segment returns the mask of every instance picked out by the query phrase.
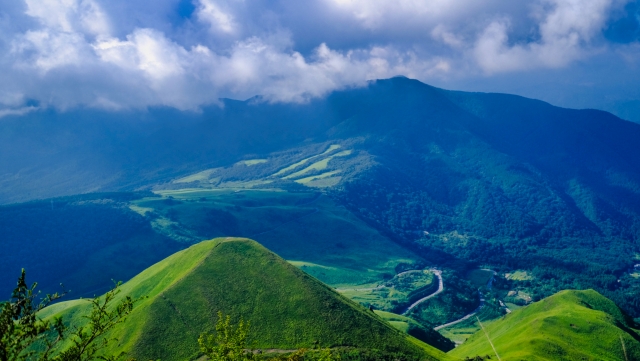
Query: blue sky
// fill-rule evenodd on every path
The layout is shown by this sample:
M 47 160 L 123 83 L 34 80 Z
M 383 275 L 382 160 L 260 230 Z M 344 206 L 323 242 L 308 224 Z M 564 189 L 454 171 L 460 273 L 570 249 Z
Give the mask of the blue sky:
M 163 105 L 191 111 L 224 97 L 243 99 L 259 94 L 271 102 L 303 102 L 338 89 L 361 86 L 372 79 L 403 75 L 443 88 L 474 91 L 507 92 L 540 99 L 565 107 L 606 109 L 629 119 L 640 120 L 640 4 L 630 0 L 535 0 L 529 1 L 455 0 L 123 0 L 0 0 L 0 73 L 0 115 L 23 114 L 38 108 L 72 109 L 80 106 L 114 110 Z

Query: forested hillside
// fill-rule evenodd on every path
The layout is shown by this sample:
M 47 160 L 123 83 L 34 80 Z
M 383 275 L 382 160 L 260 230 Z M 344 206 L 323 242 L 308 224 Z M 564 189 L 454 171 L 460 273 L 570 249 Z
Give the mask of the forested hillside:
M 640 279 L 631 269 L 640 262 L 640 140 L 640 126 L 601 111 L 562 109 L 543 102 L 510 95 L 454 92 L 436 88 L 402 77 L 371 82 L 365 87 L 343 90 L 303 104 L 273 104 L 254 98 L 243 102 L 226 100 L 222 108 L 213 106 L 198 114 L 161 109 L 125 114 L 116 122 L 114 114 L 82 111 L 54 114 L 55 123 L 36 112 L 25 118 L 8 118 L 2 123 L 4 176 L 0 185 L 3 202 L 94 190 L 152 189 L 160 193 L 188 188 L 234 191 L 247 189 L 326 194 L 376 230 L 429 262 L 463 272 L 482 265 L 502 272 L 526 270 L 528 279 L 511 281 L 537 300 L 566 288 L 595 288 L 635 317 L 640 317 Z M 146 221 L 159 233 L 187 243 L 202 239 L 209 232 L 241 232 L 230 217 L 234 208 L 206 210 L 208 226 L 189 224 L 189 218 L 180 218 L 178 204 L 175 210 Z M 344 241 L 326 252 L 343 252 Z M 51 135 L 46 142 L 36 141 L 44 133 Z M 159 213 L 137 210 L 146 217 Z M 305 237 L 316 230 L 305 226 Z M 20 163 L 14 154 L 23 152 Z M 90 164 L 80 172 L 80 164 Z

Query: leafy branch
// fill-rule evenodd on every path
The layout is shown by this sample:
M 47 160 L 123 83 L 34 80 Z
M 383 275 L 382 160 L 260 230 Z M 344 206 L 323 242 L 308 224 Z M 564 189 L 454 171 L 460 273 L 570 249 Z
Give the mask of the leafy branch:
M 93 360 L 116 361 L 125 357 L 124 351 L 114 355 L 104 355 L 100 352 L 112 342 L 118 339 L 106 337 L 106 334 L 116 326 L 124 322 L 140 298 L 135 299 L 127 295 L 114 306 L 117 296 L 121 291 L 119 283 L 102 297 L 95 298 L 90 301 L 92 306 L 90 315 L 83 317 L 89 321 L 83 326 L 67 328 L 64 324 L 61 317 L 57 317 L 52 320 L 44 320 L 38 317 L 38 313 L 54 301 L 64 296 L 66 292 L 47 295 L 38 303 L 39 292 L 35 291 L 37 283 L 29 287 L 26 282 L 26 273 L 23 269 L 11 298 L 8 302 L 0 303 L 0 361 L 24 361 L 28 360 L 47 361 L 89 361 Z M 71 345 L 62 352 L 58 352 L 63 340 L 70 340 Z

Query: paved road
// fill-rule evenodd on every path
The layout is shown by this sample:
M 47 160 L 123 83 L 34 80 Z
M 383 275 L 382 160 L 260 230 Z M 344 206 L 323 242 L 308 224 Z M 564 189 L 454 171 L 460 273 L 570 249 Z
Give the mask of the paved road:
M 436 276 L 439 280 L 438 290 L 431 294 L 418 300 L 409 306 L 402 314 L 402 315 L 406 315 L 409 311 L 421 303 L 435 296 L 443 291 L 443 284 L 442 271 L 435 269 L 430 269 Z
M 475 315 L 484 307 L 484 303 L 485 301 L 481 293 L 478 291 L 480 299 L 480 303 L 478 307 L 471 313 L 470 313 L 459 319 L 439 326 L 433 328 L 437 331 L 441 329 L 446 328 L 464 321 Z
M 482 294 L 478 289 L 479 300 L 480 298 L 480 303 L 478 307 L 472 312 L 468 314 L 461 318 L 451 322 L 435 327 L 434 330 L 438 331 L 438 330 L 449 327 L 456 324 L 464 321 L 477 314 L 484 306 L 485 300 Z M 489 269 L 483 269 L 481 270 L 489 271 L 493 273 L 493 275 L 490 279 L 487 284 L 487 288 L 491 290 L 495 276 L 497 273 L 496 271 Z

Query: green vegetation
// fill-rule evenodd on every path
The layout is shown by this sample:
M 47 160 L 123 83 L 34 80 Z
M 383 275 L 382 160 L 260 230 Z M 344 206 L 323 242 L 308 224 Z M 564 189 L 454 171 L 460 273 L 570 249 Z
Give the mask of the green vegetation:
M 529 272 L 520 270 L 517 270 L 506 274 L 505 277 L 510 280 L 519 281 L 529 281 L 533 279 L 533 277 Z
M 50 361 L 89 361 L 93 360 L 116 361 L 124 356 L 125 352 L 103 354 L 100 352 L 118 340 L 105 336 L 110 330 L 123 323 L 132 310 L 135 303 L 140 300 L 125 296 L 114 306 L 115 297 L 120 293 L 119 283 L 102 297 L 89 300 L 90 312 L 86 315 L 82 326 L 66 325 L 60 316 L 46 319 L 46 306 L 65 295 L 61 294 L 46 295 L 38 304 L 39 294 L 35 292 L 36 282 L 29 288 L 26 282 L 26 273 L 23 269 L 16 288 L 8 302 L 0 303 L 0 361 L 23 361 L 27 360 Z
M 246 160 L 239 162 L 239 164 L 243 164 L 247 166 L 251 166 L 259 164 L 267 163 L 269 161 L 266 159 L 252 159 L 250 160 Z
M 412 319 L 404 316 L 389 312 L 374 310 L 375 314 L 379 316 L 397 329 L 410 335 L 428 344 L 446 352 L 454 348 L 454 343 L 450 340 L 444 337 L 439 333 L 430 328 L 425 328 Z
M 486 331 L 502 360 L 578 360 L 582 359 L 599 360 L 631 360 L 640 359 L 640 334 L 632 329 L 635 325 L 632 320 L 611 301 L 592 290 L 585 291 L 564 291 L 528 306 L 515 311 L 501 319 L 485 324 Z M 493 355 L 493 351 L 484 332 L 479 331 L 466 342 L 449 353 L 457 358 L 489 355 Z M 623 350 L 623 343 L 626 350 L 626 356 Z
M 493 272 L 489 270 L 478 269 L 474 269 L 466 273 L 467 274 L 465 278 L 474 286 L 478 288 L 485 287 L 493 276 Z
M 279 177 L 302 166 L 311 160 L 316 158 L 327 154 L 335 150 L 340 148 L 341 146 L 337 144 L 331 144 L 327 150 L 320 154 L 315 155 L 301 160 L 282 169 L 277 172 L 278 173 L 273 174 L 273 177 Z
M 373 313 L 342 297 L 334 291 L 299 270 L 255 242 L 245 239 L 218 239 L 197 244 L 154 265 L 123 285 L 120 297 L 133 297 L 148 296 L 131 313 L 125 327 L 116 327 L 109 336 L 118 338 L 120 344 L 106 349 L 107 354 L 122 350 L 139 359 L 185 360 L 199 357 L 197 338 L 204 332 L 211 332 L 218 319 L 218 310 L 230 316 L 233 323 L 241 317 L 252 324 L 247 343 L 259 349 L 289 349 L 310 348 L 317 344 L 323 347 L 348 346 L 375 349 L 387 352 L 396 352 L 433 359 L 445 359 L 446 355 L 392 328 Z M 44 316 L 59 315 L 73 323 L 82 324 L 82 315 L 87 313 L 87 305 L 67 301 L 44 310 Z
M 445 271 L 442 276 L 444 281 L 444 288 L 443 292 L 434 297 L 429 299 L 410 311 L 407 315 L 426 327 L 435 327 L 452 321 L 461 318 L 478 307 L 479 302 L 477 289 L 468 281 L 459 277 L 453 272 L 449 271 Z
M 342 294 L 351 299 L 365 305 L 370 305 L 380 310 L 395 312 L 402 312 L 412 303 L 421 298 L 434 292 L 438 289 L 438 282 L 431 271 L 425 270 L 416 270 L 414 271 L 407 271 L 397 275 L 390 279 L 374 284 L 356 286 L 353 288 L 339 288 L 338 291 Z
M 149 122 L 117 121 L 104 114 L 97 117 L 83 111 L 61 114 L 35 112 L 21 119 L 1 122 L 5 175 L 0 181 L 3 202 L 102 189 L 136 189 L 144 187 L 168 190 L 183 187 L 242 189 L 285 189 L 298 192 L 319 186 L 343 206 L 388 237 L 411 248 L 433 264 L 450 266 L 461 274 L 485 264 L 502 273 L 522 269 L 533 279 L 516 281 L 536 301 L 563 289 L 595 288 L 636 317 L 640 317 L 640 280 L 628 272 L 640 250 L 640 171 L 640 127 L 600 111 L 561 109 L 539 101 L 501 94 L 450 92 L 408 79 L 396 78 L 372 82 L 363 88 L 345 90 L 305 104 L 275 104 L 224 100 L 224 107 L 203 109 L 202 115 L 178 113 L 190 122 L 171 123 L 179 115 L 167 109 L 121 115 L 131 120 L 145 117 Z M 179 242 L 196 242 L 202 235 L 166 216 L 153 224 L 161 235 L 174 235 Z M 280 179 L 316 163 L 316 167 L 299 178 L 307 178 L 339 170 L 334 176 L 301 183 Z M 352 154 L 319 164 L 338 152 L 350 150 Z M 248 166 L 240 161 L 258 159 L 269 160 Z
M 135 212 L 129 208 L 130 202 L 136 199 L 154 195 L 149 193 L 102 193 L 52 199 L 4 206 L 0 206 L 0 235 L 2 250 L 0 254 L 0 274 L 6 276 L 0 278 L 0 293 L 9 294 L 16 284 L 10 275 L 18 274 L 22 268 L 29 270 L 29 276 L 39 281 L 39 287 L 43 292 L 50 293 L 58 291 L 60 282 L 64 284 L 74 297 L 89 297 L 106 292 L 113 286 L 112 280 L 127 280 L 154 263 L 184 247 L 173 240 L 154 231 L 149 221 L 139 213 L 148 214 L 150 210 L 139 209 Z
M 317 180 L 324 179 L 332 176 L 340 172 L 339 170 L 335 170 L 337 171 L 332 171 L 323 173 L 318 175 L 299 179 L 295 181 L 295 182 L 303 184 L 306 184 L 312 181 Z
M 239 191 L 217 189 L 182 189 L 159 191 L 160 195 L 148 194 L 95 194 L 0 207 L 0 227 L 4 250 L 0 255 L 0 269 L 5 275 L 17 272 L 23 267 L 28 267 L 33 277 L 40 280 L 40 287 L 47 292 L 55 291 L 61 282 L 77 297 L 89 297 L 108 291 L 113 279 L 128 280 L 146 267 L 177 251 L 202 240 L 225 236 L 241 236 L 254 238 L 298 265 L 315 277 L 335 287 L 348 287 L 381 281 L 394 275 L 399 264 L 415 264 L 420 259 L 359 219 L 324 194 L 313 192 L 294 193 L 270 189 Z M 8 293 L 13 287 L 14 281 L 5 276 L 1 289 Z M 57 264 L 54 268 L 42 266 L 49 263 Z
M 35 291 L 37 284 L 33 284 L 30 288 L 26 282 L 26 274 L 24 268 L 9 301 L 0 303 L 0 361 L 23 361 L 31 358 L 39 360 L 48 360 L 52 349 L 62 336 L 64 328 L 58 318 L 52 322 L 39 319 L 36 314 L 53 301 L 63 296 L 59 294 L 47 295 L 38 303 L 38 295 Z M 38 353 L 31 348 L 37 342 L 43 343 L 43 351 Z M 51 340 L 45 337 L 48 332 L 58 336 Z
M 179 184 L 180 183 L 189 183 L 208 180 L 212 174 L 218 170 L 217 168 L 213 168 L 215 169 L 210 169 L 199 172 L 191 175 L 174 180 L 173 183 Z
M 134 201 L 133 206 L 152 211 L 144 214 L 152 223 L 161 218 L 170 221 L 169 226 L 161 230 L 168 237 L 178 240 L 182 237 L 191 237 L 191 243 L 218 237 L 231 236 L 248 237 L 254 239 L 288 260 L 300 262 L 295 264 L 322 281 L 336 287 L 350 286 L 380 281 L 387 275 L 395 274 L 395 268 L 399 263 L 415 264 L 418 258 L 359 219 L 324 194 L 312 192 L 295 193 L 273 190 L 249 190 L 238 192 L 229 190 L 186 189 L 160 192 L 164 197 L 150 197 Z
M 346 150 L 327 157 L 326 158 L 314 163 L 307 167 L 301 170 L 286 176 L 282 179 L 294 179 L 302 176 L 313 171 L 320 171 L 326 169 L 330 161 L 337 157 L 344 157 L 352 154 L 352 150 Z
M 210 333 L 202 333 L 198 339 L 198 343 L 201 351 L 210 361 L 248 361 L 257 359 L 256 355 L 249 349 L 246 340 L 248 336 L 250 325 L 241 318 L 237 325 L 232 325 L 230 316 L 223 317 L 223 313 L 219 311 L 217 315 L 217 320 L 215 328 L 215 335 Z

